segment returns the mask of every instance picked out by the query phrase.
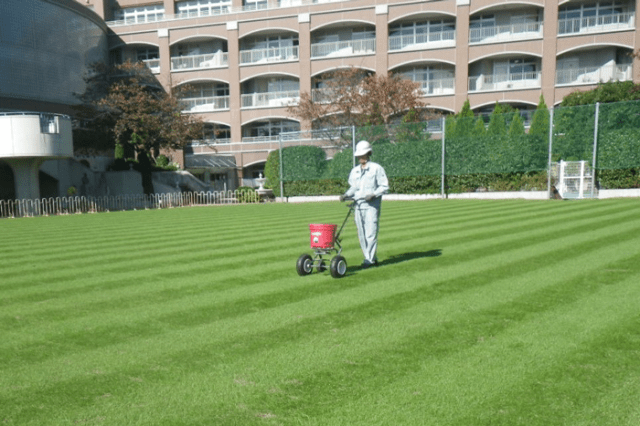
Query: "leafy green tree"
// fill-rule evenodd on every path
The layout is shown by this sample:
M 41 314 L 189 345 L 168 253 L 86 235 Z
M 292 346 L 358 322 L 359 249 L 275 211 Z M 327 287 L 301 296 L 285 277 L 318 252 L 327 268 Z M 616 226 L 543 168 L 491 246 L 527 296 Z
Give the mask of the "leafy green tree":
M 531 125 L 529 131 L 529 135 L 534 136 L 540 137 L 544 140 L 548 138 L 549 132 L 550 114 L 547 106 L 544 100 L 543 95 L 541 95 L 536 109 L 533 115 Z
M 113 67 L 106 67 L 100 64 L 94 66 L 94 71 L 87 80 L 87 91 L 79 96 L 83 104 L 77 108 L 77 115 L 83 123 L 83 137 L 79 138 L 79 144 L 87 143 L 90 149 L 102 148 L 107 144 L 113 149 L 119 144 L 127 151 L 132 150 L 136 152 L 140 170 L 143 176 L 144 193 L 152 193 L 151 174 L 152 161 L 160 154 L 160 149 L 178 149 L 201 136 L 203 123 L 197 116 L 182 114 L 182 106 L 179 99 L 184 87 L 172 93 L 166 93 L 149 69 L 141 62 L 135 63 L 127 62 Z M 87 135 L 94 135 L 93 139 Z
M 504 115 L 501 106 L 496 102 L 494 110 L 491 114 L 487 132 L 489 135 L 494 137 L 499 136 L 503 136 L 507 133 L 505 116 Z

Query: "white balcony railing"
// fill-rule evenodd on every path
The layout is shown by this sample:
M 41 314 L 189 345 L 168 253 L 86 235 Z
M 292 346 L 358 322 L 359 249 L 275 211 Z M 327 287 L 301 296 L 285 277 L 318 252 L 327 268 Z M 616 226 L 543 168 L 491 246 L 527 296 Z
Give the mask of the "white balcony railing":
M 541 71 L 534 71 L 532 72 L 527 72 L 506 74 L 484 75 L 469 77 L 469 92 L 503 90 L 513 90 L 535 88 L 541 88 Z
M 626 65 L 610 65 L 599 67 L 587 67 L 556 71 L 556 85 L 589 84 L 596 84 L 601 82 L 616 81 L 628 81 L 632 80 L 632 66 L 628 64 Z
M 189 70 L 192 69 L 209 68 L 224 67 L 228 66 L 228 52 L 216 52 L 216 53 L 196 55 L 175 57 L 171 58 L 171 71 Z
M 414 82 L 421 84 L 419 85 L 423 95 L 447 95 L 454 94 L 455 90 L 454 79 L 455 78 L 451 77 L 447 78 L 424 80 L 419 80 Z
M 348 1 L 350 0 L 280 0 L 279 2 L 253 3 L 238 7 L 222 6 L 219 8 L 209 10 L 203 9 L 198 11 L 175 14 L 166 14 L 137 17 L 137 19 L 127 19 L 108 21 L 107 25 L 111 27 L 126 25 L 132 25 L 184 19 L 192 19 L 236 13 L 278 9 L 292 7 L 307 6 L 316 4 Z
M 270 92 L 262 93 L 245 94 L 241 95 L 242 108 L 261 107 L 282 107 L 297 104 L 299 101 L 299 90 L 293 91 Z
M 485 43 L 511 41 L 538 37 L 542 37 L 543 31 L 543 24 L 540 22 L 532 22 L 530 23 L 522 23 L 487 27 L 481 28 L 471 28 L 469 32 L 469 43 Z
M 183 112 L 209 112 L 229 109 L 229 96 L 219 96 L 215 97 L 186 98 L 181 99 L 182 108 Z
M 633 11 L 628 13 L 617 13 L 602 16 L 570 19 L 560 19 L 558 22 L 558 34 L 570 34 L 596 32 L 611 31 L 634 28 L 635 16 Z
M 160 73 L 160 59 L 151 59 L 147 60 L 143 60 L 142 62 L 150 69 L 152 73 L 156 74 Z
M 337 57 L 355 55 L 370 54 L 375 53 L 376 45 L 376 38 L 369 38 L 371 39 L 349 40 L 334 42 L 311 44 L 311 58 Z
M 276 62 L 293 60 L 297 60 L 299 56 L 299 51 L 298 46 L 286 46 L 288 47 L 246 50 L 240 51 L 240 64 L 252 64 L 268 62 Z
M 405 49 L 436 48 L 451 46 L 455 46 L 455 30 L 450 31 L 432 32 L 423 34 L 407 35 L 393 36 L 389 37 L 389 50 L 393 51 Z

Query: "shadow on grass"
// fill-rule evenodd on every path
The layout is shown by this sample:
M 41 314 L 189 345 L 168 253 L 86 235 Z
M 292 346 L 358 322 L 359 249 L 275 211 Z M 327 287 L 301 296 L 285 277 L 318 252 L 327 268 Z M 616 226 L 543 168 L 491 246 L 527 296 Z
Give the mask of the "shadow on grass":
M 442 255 L 442 249 L 436 249 L 423 252 L 410 252 L 392 256 L 379 262 L 377 267 L 381 267 L 396 264 L 403 262 L 422 258 L 433 257 L 437 257 Z M 347 275 L 351 275 L 355 272 L 364 269 L 359 265 L 357 266 L 351 266 L 347 268 Z

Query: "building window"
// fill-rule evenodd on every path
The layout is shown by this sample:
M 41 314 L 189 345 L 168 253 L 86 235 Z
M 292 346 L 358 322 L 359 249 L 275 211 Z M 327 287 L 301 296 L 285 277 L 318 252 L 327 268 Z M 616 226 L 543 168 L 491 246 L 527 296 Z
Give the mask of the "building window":
M 190 1 L 177 2 L 176 7 L 178 15 L 199 16 L 203 16 L 216 15 L 224 13 L 228 13 L 229 9 L 232 5 L 231 0 L 192 0 Z
M 124 21 L 125 23 L 132 24 L 138 23 L 153 22 L 160 20 L 164 17 L 164 5 L 152 5 L 150 6 L 136 7 L 120 9 L 116 9 L 114 12 L 114 18 L 119 21 Z

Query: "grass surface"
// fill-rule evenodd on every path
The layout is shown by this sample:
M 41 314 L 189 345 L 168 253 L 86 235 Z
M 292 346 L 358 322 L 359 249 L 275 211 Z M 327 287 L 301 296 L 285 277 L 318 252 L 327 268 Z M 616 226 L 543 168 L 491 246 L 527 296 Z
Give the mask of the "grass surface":
M 247 205 L 0 220 L 0 424 L 19 425 L 478 425 L 533 426 L 639 425 L 640 417 L 640 204 L 636 199 L 563 202 L 439 200 L 424 202 L 384 202 L 379 243 L 380 267 L 360 271 L 361 254 L 351 219 L 344 230 L 344 255 L 350 265 L 347 276 L 336 281 L 326 272 L 299 278 L 294 269 L 298 255 L 310 249 L 308 223 L 341 223 L 348 210 L 336 203 Z

